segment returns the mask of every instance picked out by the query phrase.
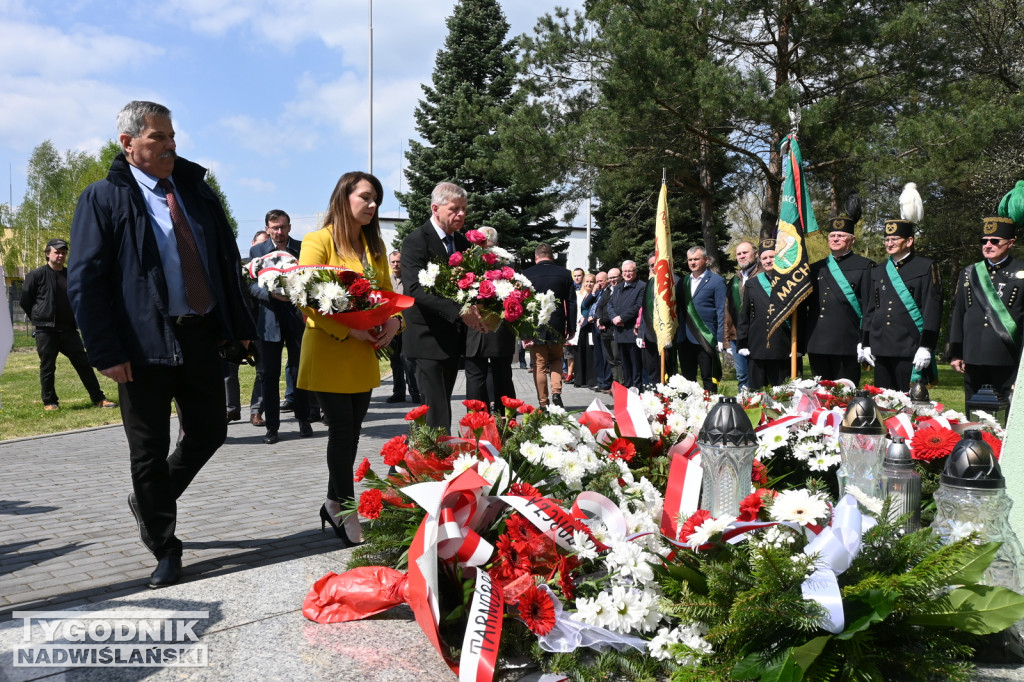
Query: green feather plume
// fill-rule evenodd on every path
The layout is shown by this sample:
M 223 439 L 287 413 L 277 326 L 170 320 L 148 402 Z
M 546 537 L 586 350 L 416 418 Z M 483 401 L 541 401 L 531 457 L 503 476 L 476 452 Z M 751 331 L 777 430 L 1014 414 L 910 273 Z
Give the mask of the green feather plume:
M 1024 179 L 1017 182 L 1013 189 L 1004 196 L 1000 202 L 998 209 L 998 214 L 1003 217 L 1007 217 L 1014 221 L 1016 225 L 1024 225 Z

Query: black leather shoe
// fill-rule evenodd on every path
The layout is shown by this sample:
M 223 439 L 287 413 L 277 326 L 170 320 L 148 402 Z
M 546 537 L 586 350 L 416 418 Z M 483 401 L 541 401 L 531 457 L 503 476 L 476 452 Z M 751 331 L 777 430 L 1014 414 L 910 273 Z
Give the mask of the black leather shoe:
M 418 394 L 415 394 L 411 395 L 411 402 L 417 405 L 419 405 L 423 404 L 422 397 Z
M 559 407 L 564 407 L 561 395 L 557 393 L 553 393 L 551 397 L 551 403 Z
M 135 494 L 134 492 L 129 494 L 128 499 L 129 508 L 136 522 L 139 533 L 140 539 L 147 547 L 150 545 L 148 533 L 142 519 L 141 514 Z
M 239 421 L 241 418 L 241 414 L 240 410 L 232 410 L 226 412 L 226 421 L 229 423 L 235 421 Z
M 299 420 L 299 433 L 300 437 L 305 438 L 313 436 L 313 431 L 310 422 Z
M 280 411 L 291 411 L 295 408 L 292 402 L 287 400 L 283 400 L 279 407 Z
M 268 445 L 275 444 L 279 441 L 278 432 L 274 431 L 266 434 L 262 440 L 263 443 Z
M 386 403 L 401 403 L 405 402 L 405 398 L 404 394 L 398 395 L 400 394 L 394 394 L 385 400 Z
M 153 589 L 172 585 L 178 582 L 181 576 L 182 561 L 180 556 L 167 556 L 159 559 L 156 570 L 151 574 L 148 586 Z

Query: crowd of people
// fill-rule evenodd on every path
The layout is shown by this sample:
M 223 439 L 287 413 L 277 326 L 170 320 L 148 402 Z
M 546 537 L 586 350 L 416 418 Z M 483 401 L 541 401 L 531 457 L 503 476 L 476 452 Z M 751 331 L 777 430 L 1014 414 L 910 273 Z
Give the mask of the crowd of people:
M 370 330 L 350 328 L 329 316 L 242 281 L 240 256 L 220 200 L 204 181 L 204 168 L 177 156 L 170 110 L 156 103 L 132 101 L 117 115 L 119 153 L 105 178 L 87 187 L 80 198 L 70 232 L 77 256 L 66 273 L 67 242 L 53 239 L 47 246 L 47 264 L 30 275 L 22 303 L 36 324 L 44 404 L 56 406 L 51 365 L 58 351 L 70 356 L 96 406 L 112 407 L 83 359 L 117 383 L 134 487 L 128 501 L 142 540 L 158 561 L 149 586 L 171 585 L 180 579 L 182 546 L 176 534 L 177 500 L 225 439 L 227 422 L 241 417 L 237 361 L 257 354 L 260 361 L 250 406 L 250 423 L 266 428 L 265 444 L 279 439 L 281 373 L 286 377 L 285 403 L 294 409 L 300 437 L 312 435 L 311 423 L 321 418 L 327 427 L 327 487 L 319 518 L 347 547 L 361 542 L 361 531 L 353 508 L 353 469 L 362 424 L 381 379 L 375 351 L 388 345 L 392 351 L 393 390 L 389 404 L 411 400 L 428 406 L 428 426 L 451 430 L 451 397 L 462 365 L 468 397 L 500 410 L 502 396 L 514 397 L 512 366 L 517 350 L 528 349 L 539 405 L 561 407 L 564 382 L 608 393 L 615 381 L 636 390 L 677 372 L 717 393 L 724 359 L 732 358 L 740 387 L 760 388 L 788 377 L 792 347 L 788 324 L 769 329 L 775 241 L 735 245 L 736 271 L 726 278 L 710 269 L 708 254 L 698 245 L 687 250 L 686 271 L 673 276 L 679 328 L 663 358 L 653 326 L 655 285 L 644 281 L 634 260 L 594 273 L 559 266 L 550 244 L 537 245 L 533 264 L 522 272 L 539 292 L 551 292 L 557 305 L 551 319 L 530 339 L 519 339 L 503 325 L 490 329 L 480 309 L 442 297 L 421 283 L 420 271 L 470 247 L 463 230 L 469 198 L 464 188 L 443 181 L 430 194 L 430 219 L 406 236 L 400 250 L 387 253 L 379 223 L 382 183 L 368 173 L 346 172 L 334 186 L 323 227 L 296 241 L 286 212 L 272 209 L 251 245 L 250 258 L 283 249 L 304 265 L 332 265 L 365 274 L 376 289 L 400 292 L 415 299 L 412 307 Z M 818 377 L 859 381 L 862 362 L 875 366 L 874 384 L 904 391 L 934 370 L 943 300 L 936 263 L 914 253 L 915 222 L 903 219 L 885 221 L 885 246 L 889 257 L 880 265 L 854 253 L 856 216 L 834 218 L 828 238 L 831 255 L 811 267 L 812 295 L 801 305 L 796 347 Z M 1024 264 L 1010 255 L 1016 233 L 1013 219 L 989 218 L 982 224 L 982 261 L 965 269 L 956 283 L 947 357 L 963 378 L 968 395 L 986 383 L 1008 396 L 1020 354 L 1020 325 L 1024 316 Z M 173 444 L 168 429 L 172 403 L 176 406 L 181 432 Z M 497 230 L 481 227 L 489 247 L 499 243 Z

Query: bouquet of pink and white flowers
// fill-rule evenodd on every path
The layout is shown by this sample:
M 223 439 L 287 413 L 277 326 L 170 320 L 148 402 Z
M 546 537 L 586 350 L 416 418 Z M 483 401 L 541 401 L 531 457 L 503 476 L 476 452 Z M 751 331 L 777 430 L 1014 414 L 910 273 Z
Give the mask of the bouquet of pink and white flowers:
M 486 238 L 479 230 L 469 230 L 466 235 L 472 245 L 464 251 L 452 254 L 446 263 L 431 262 L 419 274 L 419 284 L 437 295 L 459 302 L 464 312 L 474 305 L 481 309 L 486 323 L 492 331 L 504 320 L 519 337 L 526 338 L 533 336 L 537 328 L 548 323 L 555 308 L 555 298 L 551 292 L 537 293 L 528 278 L 514 271 L 511 265 L 513 258 L 511 253 L 498 247 L 485 247 Z

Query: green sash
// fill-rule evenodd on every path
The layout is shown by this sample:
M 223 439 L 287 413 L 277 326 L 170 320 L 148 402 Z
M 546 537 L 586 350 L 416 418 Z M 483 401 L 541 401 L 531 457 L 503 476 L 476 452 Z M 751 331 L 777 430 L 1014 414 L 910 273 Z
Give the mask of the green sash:
M 842 291 L 850 305 L 854 309 L 859 321 L 862 321 L 863 316 L 861 307 L 856 295 L 847 279 L 838 264 L 835 258 L 830 254 L 827 259 L 827 264 L 830 272 Z
M 919 333 L 923 334 L 924 322 L 920 310 L 902 279 L 891 258 L 888 258 L 886 266 L 886 270 L 893 287 L 913 321 Z M 925 370 L 926 374 L 922 374 L 918 369 L 914 368 L 911 374 L 911 384 L 923 381 L 927 384 L 931 384 L 937 381 L 937 369 L 934 354 L 932 352 L 932 361 Z
M 684 279 L 683 286 L 683 295 L 686 303 L 687 317 L 687 322 L 694 334 L 700 340 L 700 344 L 706 352 L 712 353 L 716 350 L 714 346 L 714 336 L 697 312 L 691 293 L 691 275 L 687 275 Z
M 998 294 L 985 263 L 981 262 L 973 265 L 969 272 L 969 281 L 985 294 L 979 301 L 988 314 L 990 319 L 997 320 L 1003 329 L 1001 331 L 994 323 L 993 328 L 1007 346 L 1015 352 L 1019 346 L 1019 329 L 1012 317 L 1004 302 Z
M 737 317 L 742 308 L 741 285 L 742 275 L 738 274 L 731 280 L 730 285 L 732 300 Z

